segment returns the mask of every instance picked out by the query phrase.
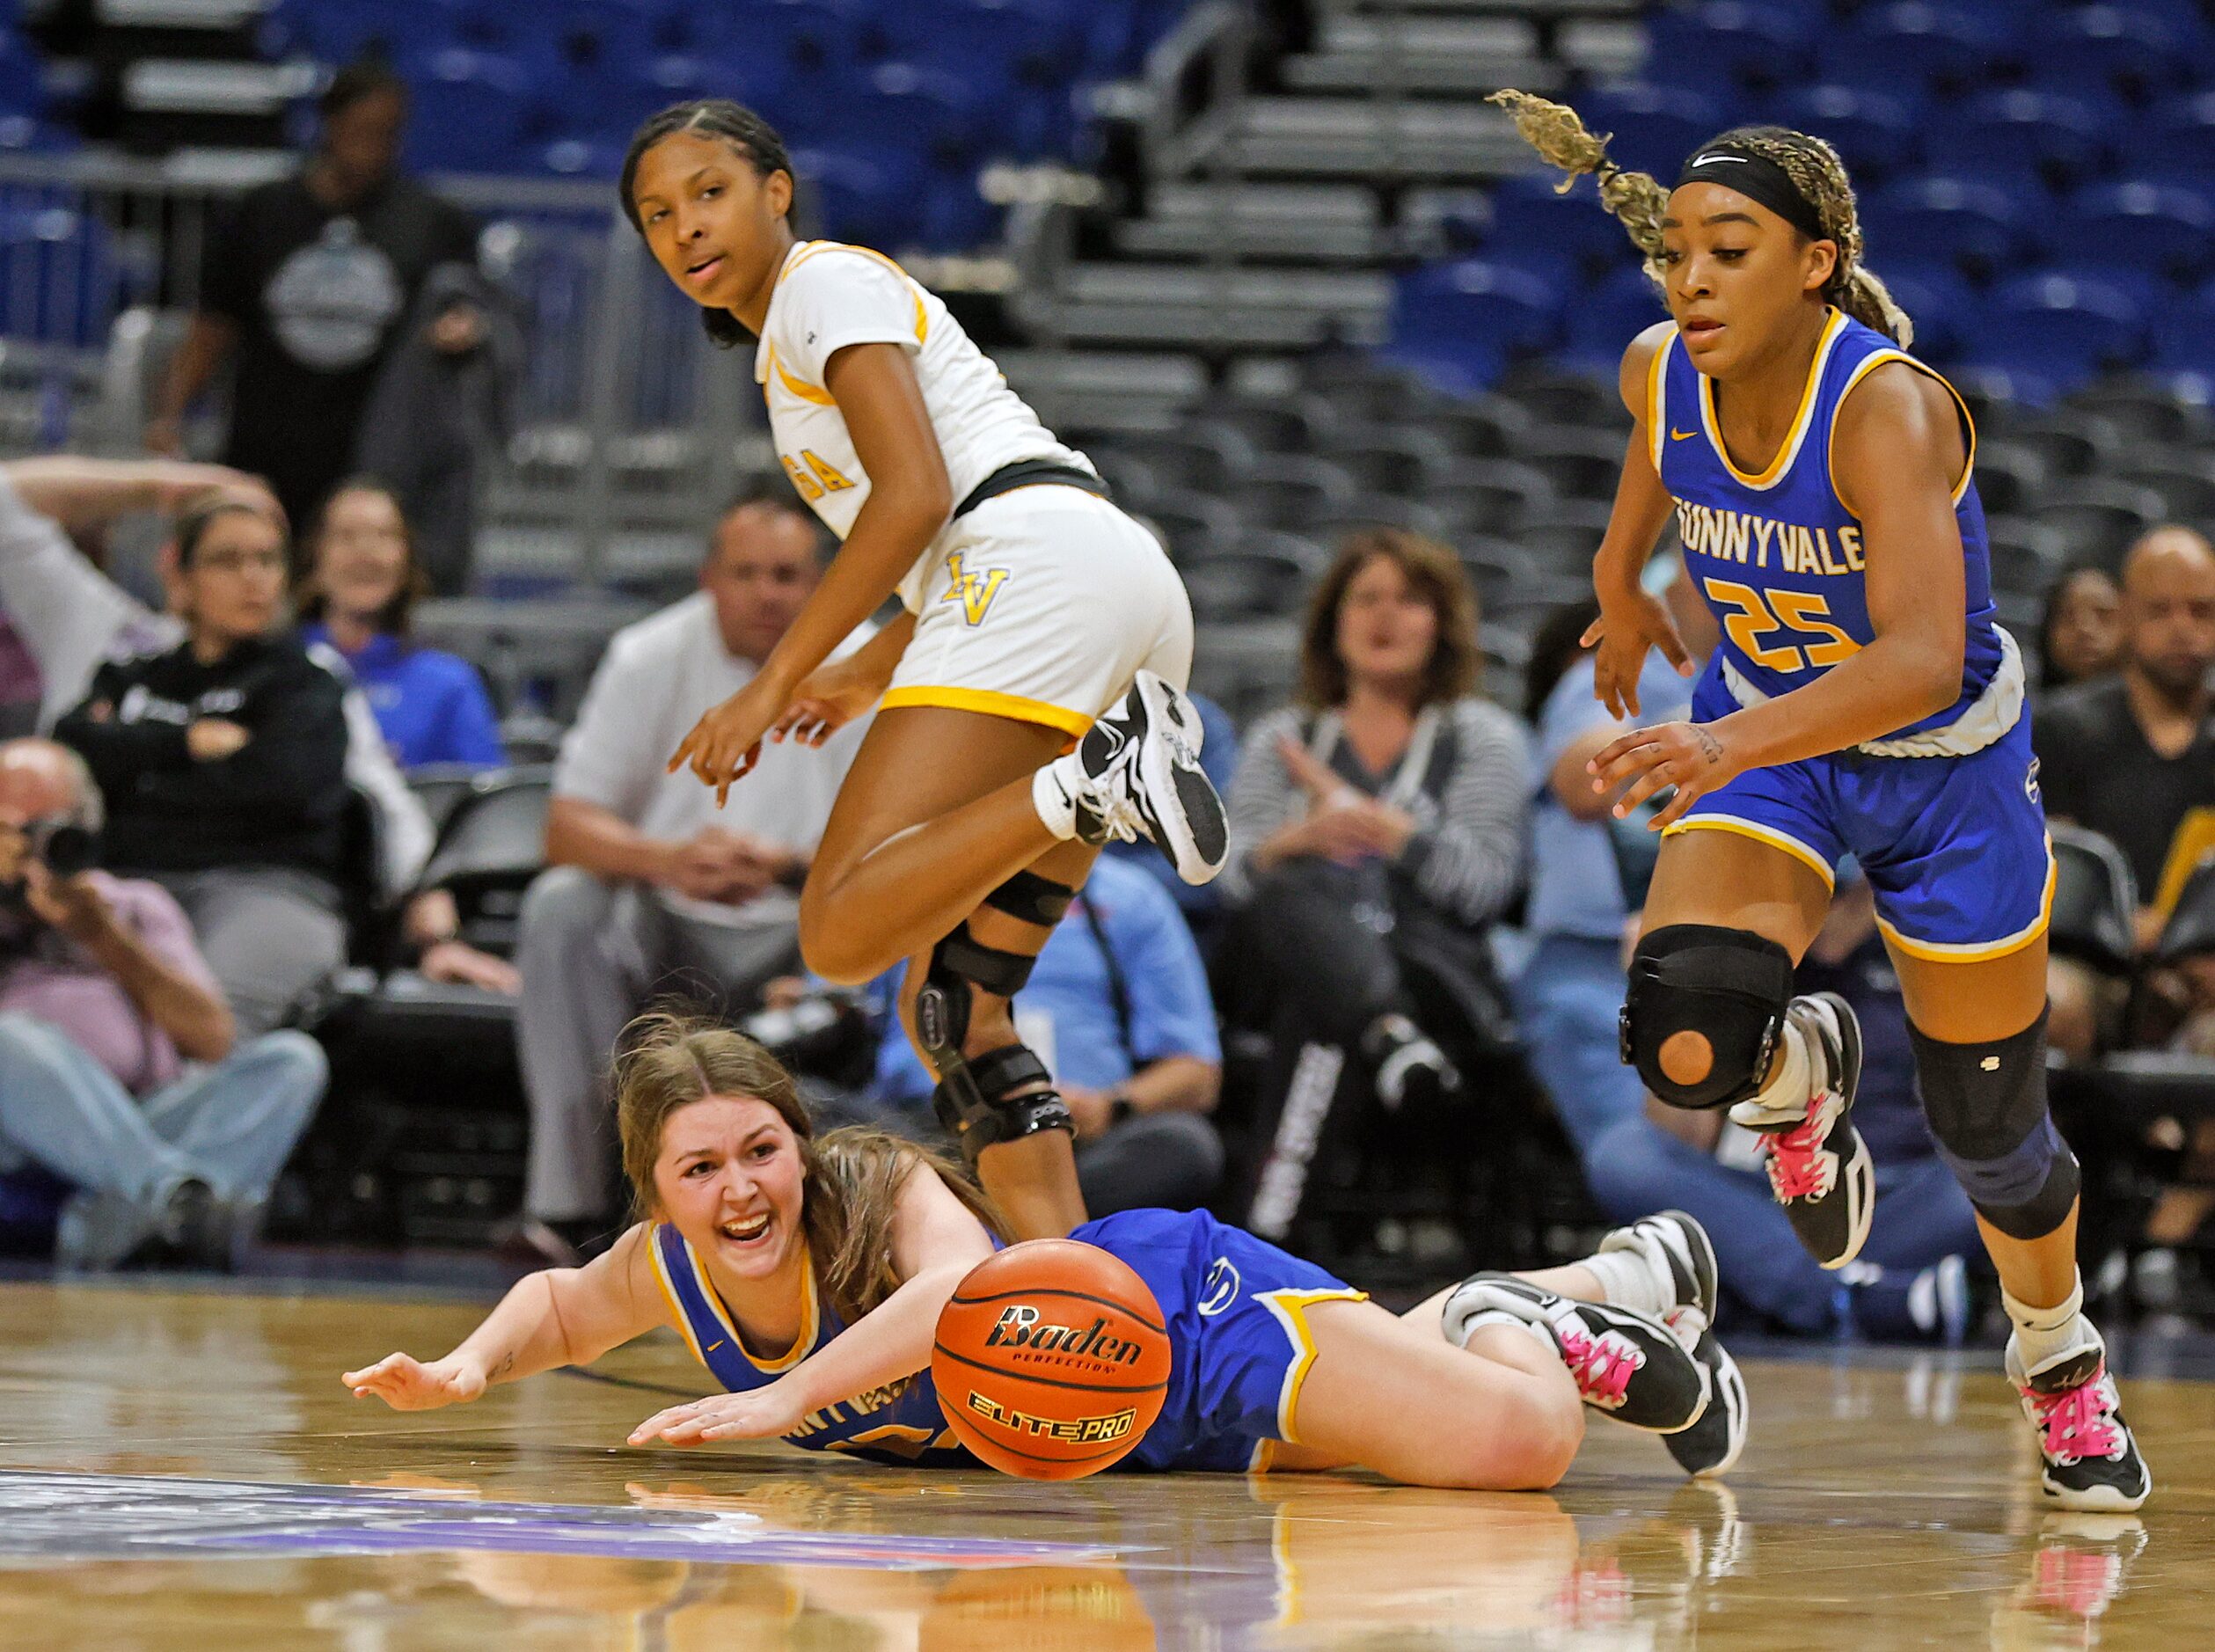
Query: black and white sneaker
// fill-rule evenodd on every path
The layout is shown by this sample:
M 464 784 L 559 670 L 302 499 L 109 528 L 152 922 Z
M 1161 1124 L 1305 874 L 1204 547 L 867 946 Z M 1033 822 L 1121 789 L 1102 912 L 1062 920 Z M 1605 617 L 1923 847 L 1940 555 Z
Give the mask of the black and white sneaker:
M 1197 760 L 1204 733 L 1197 711 L 1181 692 L 1156 674 L 1141 669 L 1122 702 L 1097 720 L 1074 752 L 1056 761 L 1048 771 L 1074 813 L 1077 837 L 1088 843 L 1105 843 L 1110 837 L 1129 842 L 1143 835 L 1164 852 L 1185 882 L 1203 885 L 1219 874 L 1228 851 L 1227 820 L 1222 801 Z
M 1541 1328 L 1553 1343 L 1587 1406 L 1634 1427 L 1668 1435 L 1696 1423 L 1710 1401 L 1708 1374 L 1661 1321 L 1630 1310 L 1563 1297 L 1505 1273 L 1479 1273 L 1462 1282 L 1444 1305 L 1443 1328 L 1448 1341 L 1465 1348 L 1472 1333 L 1489 1323 L 1509 1323 Z
M 1734 1466 L 1747 1440 L 1751 1403 L 1737 1364 L 1711 1329 L 1718 1298 L 1719 1272 L 1712 1241 L 1696 1218 L 1683 1211 L 1667 1210 L 1608 1232 L 1598 1246 L 1599 1253 L 1627 1252 L 1641 1258 L 1654 1276 L 1657 1290 L 1670 1305 L 1660 1316 L 1677 1340 L 1707 1371 L 1710 1391 L 1709 1405 L 1691 1427 L 1663 1436 L 1670 1454 L 1687 1473 L 1697 1476 L 1720 1475 Z
M 2020 1397 L 2026 1417 L 2036 1431 L 2043 1465 L 2042 1487 L 2050 1502 L 2072 1511 L 2127 1513 L 2141 1506 L 2152 1490 L 2150 1473 L 2123 1415 L 2116 1384 L 2104 1365 L 2104 1343 L 2086 1320 L 2079 1320 L 2088 1334 L 2084 1345 L 2067 1349 L 2033 1371 L 2026 1370 L 2016 1336 L 2011 1335 L 2006 1351 L 2006 1370 Z
M 1734 1122 L 1760 1133 L 1772 1190 L 1804 1246 L 1825 1269 L 1838 1269 L 1855 1259 L 1866 1242 L 1874 1215 L 1875 1188 L 1873 1159 L 1850 1118 L 1863 1059 L 1860 1032 L 1853 1008 L 1837 993 L 1823 992 L 1795 998 L 1787 1009 L 1787 1020 L 1801 1031 L 1822 1071 L 1810 1074 L 1810 1094 L 1797 1109 L 1764 1109 L 1758 1101 L 1743 1102 L 1730 1110 Z
M 1714 1247 L 1701 1224 L 1688 1213 L 1667 1210 L 1607 1232 L 1597 1246 L 1598 1254 L 1631 1253 L 1644 1261 L 1654 1276 L 1660 1294 L 1670 1305 L 1660 1315 L 1673 1328 L 1685 1310 L 1697 1311 L 1702 1327 L 1712 1324 L 1716 1312 L 1719 1276 Z

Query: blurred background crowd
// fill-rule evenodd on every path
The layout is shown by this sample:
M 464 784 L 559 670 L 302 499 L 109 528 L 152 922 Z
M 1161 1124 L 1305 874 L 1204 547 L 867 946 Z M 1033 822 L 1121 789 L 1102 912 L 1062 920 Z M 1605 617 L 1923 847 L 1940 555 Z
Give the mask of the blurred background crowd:
M 1612 821 L 1583 766 L 1619 730 L 1592 698 L 1588 577 L 1630 424 L 1612 385 L 1622 345 L 1662 310 L 1589 185 L 1557 196 L 1484 93 L 1509 84 L 1569 99 L 1629 163 L 1663 172 L 1723 127 L 1771 118 L 1831 137 L 1860 186 L 1869 256 L 1973 406 L 2001 614 L 2036 662 L 2038 781 L 2055 826 L 2054 1093 L 2087 1173 L 2086 1278 L 2109 1312 L 2200 1323 L 2215 1303 L 2215 18 L 2195 0 L 2097 5 L 1805 0 L 25 0 L 0 10 L 0 1247 L 59 1265 L 433 1275 L 586 1255 L 618 1227 L 605 1067 L 624 1022 L 672 994 L 714 1006 L 786 1054 L 832 1115 L 930 1133 L 929 1082 L 889 1016 L 890 984 L 832 991 L 799 967 L 795 897 L 859 729 L 815 753 L 773 749 L 727 807 L 662 764 L 702 708 L 742 686 L 799 610 L 832 548 L 778 471 L 751 390 L 634 245 L 610 187 L 630 127 L 682 96 L 736 95 L 783 127 L 799 169 L 801 230 L 881 247 L 945 297 L 1016 386 L 1165 539 L 1195 597 L 1209 766 L 1232 809 L 1232 859 L 1217 885 L 1187 888 L 1144 847 L 1105 857 L 1017 1005 L 1070 1100 L 1091 1208 L 1201 1204 L 1370 1281 L 1415 1287 L 1503 1255 L 1527 1265 L 1575 1254 L 1598 1227 L 1673 1206 L 1707 1222 L 1742 1322 L 1785 1334 L 1961 1341 L 1989 1305 L 1971 1216 L 1923 1128 L 1898 990 L 1852 867 L 1801 983 L 1846 995 L 1868 1038 L 1859 1118 L 1881 1166 L 1877 1235 L 1855 1265 L 1826 1275 L 1791 1239 L 1744 1131 L 1655 1106 L 1616 1055 L 1625 950 L 1654 854 L 1641 821 Z M 1648 574 L 1697 649 L 1713 639 L 1666 544 Z M 1657 662 L 1641 690 L 1648 720 L 1682 713 L 1690 686 Z

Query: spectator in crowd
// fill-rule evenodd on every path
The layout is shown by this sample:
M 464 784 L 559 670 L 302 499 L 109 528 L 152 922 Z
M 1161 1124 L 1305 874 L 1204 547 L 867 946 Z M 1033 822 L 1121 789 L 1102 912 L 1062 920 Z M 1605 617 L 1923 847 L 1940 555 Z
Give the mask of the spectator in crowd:
M 2080 566 L 2065 570 L 2047 589 L 2039 625 L 2039 691 L 2043 695 L 2112 672 L 2121 663 L 2123 643 L 2120 591 L 2108 572 L 2097 567 Z
M 1447 1046 L 1486 1046 L 1505 1023 L 1486 932 L 1521 884 L 1527 802 L 1527 746 L 1517 719 L 1474 693 L 1480 669 L 1474 594 L 1451 551 L 1404 530 L 1370 529 L 1349 535 L 1312 597 L 1301 634 L 1298 703 L 1261 717 L 1246 735 L 1228 798 L 1232 851 L 1221 878 L 1233 907 L 1221 955 L 1236 962 L 1220 982 L 1228 1021 L 1267 1033 L 1284 1072 L 1270 1088 L 1290 1094 L 1293 1062 L 1313 1045 L 1351 1057 L 1387 1107 L 1419 1092 L 1433 1100 L 1458 1090 L 1461 1078 Z M 1454 1025 L 1421 1023 L 1417 990 L 1450 1007 Z
M 1224 1165 L 1222 1144 L 1207 1118 L 1220 1090 L 1220 1049 L 1205 972 L 1189 930 L 1159 880 L 1133 862 L 1104 857 L 1041 953 L 1031 979 L 1013 1004 L 1018 1030 L 1052 1072 L 1076 1122 L 1077 1169 L 1086 1207 L 1094 1217 L 1139 1207 L 1195 1209 L 1213 1193 Z M 895 1017 L 888 1014 L 873 1101 L 920 1127 L 932 1119 L 932 1081 Z M 872 988 L 888 1011 L 897 998 L 896 970 Z
M 181 640 L 185 628 L 173 614 L 154 615 L 99 573 L 71 543 L 70 533 L 96 531 L 119 515 L 139 510 L 167 514 L 222 498 L 245 500 L 274 516 L 274 500 L 259 481 L 223 467 L 163 460 L 105 461 L 58 455 L 0 464 L 0 611 L 29 654 L 40 700 L 37 727 L 49 728 L 85 697 L 100 662 L 164 650 Z M 345 757 L 347 782 L 374 803 L 380 826 L 374 900 L 400 909 L 402 939 L 422 954 L 418 968 L 434 980 L 470 982 L 504 991 L 514 988 L 505 964 L 458 941 L 459 915 L 445 891 L 413 892 L 413 885 L 432 849 L 435 835 L 428 814 L 394 764 L 369 704 L 359 689 L 348 686 L 342 700 L 348 733 Z M 329 652 L 329 663 L 343 673 L 343 662 Z
M 1589 598 L 1561 610 L 1539 628 L 1526 676 L 1526 713 L 1536 729 L 1531 886 L 1526 923 L 1535 947 L 1514 984 L 1514 1003 L 1527 1057 L 1581 1156 L 1605 1129 L 1641 1111 L 1645 1091 L 1635 1071 L 1622 1063 L 1618 1027 L 1626 987 L 1625 930 L 1642 903 L 1654 848 L 1642 820 L 1616 823 L 1609 815 L 1612 799 L 1595 793 L 1585 764 L 1630 725 L 1614 720 L 1595 696 L 1593 652 L 1580 640 L 1599 611 Z M 1695 659 L 1713 649 L 1715 624 L 1671 553 L 1653 562 L 1648 581 L 1662 581 L 1672 617 Z M 1656 650 L 1649 654 L 1638 687 L 1641 722 L 1651 725 L 1685 715 L 1692 686 Z
M 411 528 L 394 493 L 377 481 L 357 478 L 340 486 L 325 505 L 311 545 L 300 607 L 303 639 L 334 647 L 367 696 L 395 760 L 407 771 L 435 764 L 489 769 L 502 765 L 504 755 L 491 699 L 476 669 L 459 656 L 415 644 L 408 635 L 412 610 L 427 589 Z
M 0 1171 L 34 1162 L 73 1186 L 57 1234 L 57 1261 L 67 1268 L 108 1269 L 154 1245 L 205 1267 L 229 1267 L 237 1246 L 251 1235 L 278 1173 L 320 1099 L 327 1074 L 320 1047 L 299 1032 L 274 1032 L 242 1042 L 178 903 L 161 885 L 91 869 L 104 814 L 100 792 L 82 758 L 46 740 L 20 739 L 0 745 Z
M 1835 1274 L 1823 1269 L 1796 1239 L 1761 1169 L 1757 1137 L 1728 1122 L 1723 1111 L 1688 1112 L 1648 1101 L 1643 1112 L 1618 1119 L 1590 1143 L 1584 1161 L 1592 1192 L 1612 1221 L 1627 1221 L 1673 1207 L 1696 1216 L 1714 1240 L 1724 1291 L 1785 1330 L 1811 1336 L 1851 1329 L 1872 1339 L 1959 1341 L 1966 1327 L 1966 1261 L 1982 1252 L 1973 1208 L 1937 1153 L 1923 1118 L 1903 999 L 1875 927 L 1874 896 L 1857 877 L 1842 881 L 1828 919 L 1799 969 L 1802 990 L 1837 990 L 1853 1005 L 1863 1031 L 1863 1063 L 1853 1117 L 1875 1160 L 1880 1217 L 1860 1258 Z
M 146 442 L 155 451 L 180 454 L 185 413 L 226 360 L 236 362 L 225 462 L 268 479 L 291 523 L 310 523 L 333 486 L 354 466 L 359 426 L 379 369 L 428 274 L 440 265 L 473 262 L 477 231 L 469 216 L 397 174 L 396 163 L 407 110 L 405 84 L 389 69 L 371 61 L 340 69 L 321 99 L 319 138 L 298 173 L 254 190 L 207 237 L 197 311 L 158 394 Z M 473 348 L 482 320 L 472 316 L 443 328 L 441 348 Z
M 108 800 L 106 857 L 118 871 L 161 881 L 182 905 L 243 1031 L 252 1037 L 275 1027 L 298 1000 L 345 961 L 347 938 L 342 903 L 348 737 L 341 679 L 284 632 L 288 545 L 272 515 L 248 501 L 224 497 L 189 510 L 179 522 L 170 574 L 186 640 L 172 648 L 100 666 L 85 699 L 57 725 L 56 736 L 85 757 Z
M 2033 727 L 2039 786 L 2049 815 L 2112 839 L 2129 864 L 2139 895 L 2136 936 L 2141 950 L 2153 946 L 2167 909 L 2162 897 L 2215 838 L 2215 727 L 2211 727 L 2208 672 L 2215 662 L 2215 548 L 2192 530 L 2169 525 L 2147 533 L 2127 554 L 2121 587 L 2123 654 L 2120 670 L 2061 691 L 2043 704 Z M 2082 964 L 2057 957 L 2051 966 L 2050 1042 L 2075 1060 L 2092 1054 L 2109 1020 L 2101 982 Z
M 519 1248 L 564 1260 L 604 1221 L 613 1188 L 604 1073 L 619 1033 L 643 1004 L 664 990 L 711 995 L 731 1014 L 753 1008 L 768 982 L 796 970 L 798 893 L 866 720 L 843 730 L 821 749 L 773 742 L 722 809 L 690 773 L 669 774 L 667 761 L 702 712 L 745 686 L 796 615 L 818 578 L 823 540 L 815 521 L 782 483 L 729 507 L 714 529 L 695 595 L 617 633 L 596 674 L 556 765 L 545 849 L 551 868 L 533 883 L 523 905 L 517 953 L 523 986 L 517 1039 L 533 1130 Z

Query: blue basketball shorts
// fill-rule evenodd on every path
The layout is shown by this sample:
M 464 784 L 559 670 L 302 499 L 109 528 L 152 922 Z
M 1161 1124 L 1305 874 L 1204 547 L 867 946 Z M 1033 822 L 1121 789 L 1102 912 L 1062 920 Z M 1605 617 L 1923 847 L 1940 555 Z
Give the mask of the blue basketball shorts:
M 1881 758 L 1850 750 L 1744 772 L 1697 801 L 1666 835 L 1702 830 L 1732 831 L 1794 854 L 1832 884 L 1839 859 L 1852 853 L 1873 888 L 1880 930 L 1889 943 L 1906 955 L 1933 961 L 1970 961 L 2005 955 L 2034 942 L 2047 928 L 2056 871 L 2040 795 L 2027 713 L 2000 740 L 1964 757 Z M 1694 692 L 1692 720 L 1714 721 L 1737 707 L 1712 669 Z
M 1147 1209 L 1118 1213 L 1079 1226 L 1070 1237 L 1108 1250 L 1139 1273 L 1159 1301 L 1172 1342 L 1172 1373 L 1162 1411 L 1124 1465 L 1141 1468 L 1243 1472 L 1265 1467 L 1270 1442 L 1297 1442 L 1295 1411 L 1316 1353 L 1306 1315 L 1319 1302 L 1365 1300 L 1362 1293 L 1321 1268 L 1205 1213 Z

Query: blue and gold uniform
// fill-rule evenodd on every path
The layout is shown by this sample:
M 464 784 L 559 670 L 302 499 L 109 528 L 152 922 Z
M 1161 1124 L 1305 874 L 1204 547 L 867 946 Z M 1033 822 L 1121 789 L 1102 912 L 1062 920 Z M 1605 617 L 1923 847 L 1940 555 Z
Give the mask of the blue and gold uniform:
M 1965 406 L 1948 384 L 1959 410 L 1969 457 L 1953 493 L 1964 560 L 1963 667 L 1960 692 L 1948 708 L 1851 750 L 1748 771 L 1700 799 L 1669 831 L 1735 831 L 1796 855 L 1830 882 L 1841 856 L 1853 853 L 1870 881 L 1885 937 L 1912 957 L 1964 961 L 2015 951 L 2043 932 L 2051 904 L 2054 870 L 2031 752 L 2020 650 L 1995 621 L 1984 514 L 1973 482 L 1974 429 Z M 1695 369 L 1673 330 L 1656 355 L 1648 382 L 1648 428 L 1654 466 L 1675 501 L 1687 573 L 1717 618 L 1723 639 L 1693 695 L 1692 718 L 1706 722 L 1807 684 L 1875 640 L 1867 604 L 1862 525 L 1836 486 L 1831 452 L 1839 407 L 1868 372 L 1894 361 L 1946 382 L 1874 330 L 1831 310 L 1793 425 L 1768 468 L 1751 475 L 1732 464 L 1719 430 L 1713 382 Z
M 1294 1441 L 1297 1400 L 1316 1353 L 1305 1314 L 1317 1303 L 1366 1297 L 1319 1268 L 1203 1213 L 1140 1209 L 1084 1224 L 1070 1237 L 1108 1250 L 1137 1272 L 1157 1297 L 1172 1341 L 1172 1372 L 1161 1414 L 1124 1463 L 1134 1468 L 1237 1471 L 1267 1467 L 1274 1442 Z M 772 1360 L 752 1356 L 695 1253 L 673 1226 L 654 1226 L 647 1246 L 654 1268 L 687 1344 L 727 1392 L 744 1392 L 765 1385 L 830 1342 L 845 1326 L 820 1296 L 812 1268 L 807 1270 L 802 1334 L 784 1356 Z M 842 1451 L 878 1462 L 920 1466 L 979 1467 L 947 1428 L 928 1369 L 904 1379 L 813 1413 L 786 1439 L 797 1446 Z

